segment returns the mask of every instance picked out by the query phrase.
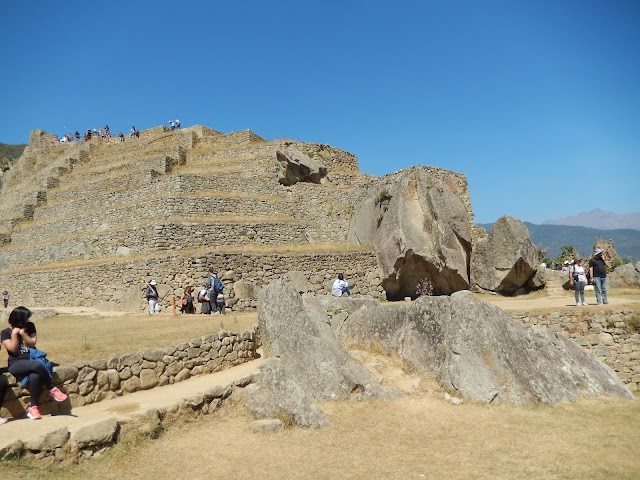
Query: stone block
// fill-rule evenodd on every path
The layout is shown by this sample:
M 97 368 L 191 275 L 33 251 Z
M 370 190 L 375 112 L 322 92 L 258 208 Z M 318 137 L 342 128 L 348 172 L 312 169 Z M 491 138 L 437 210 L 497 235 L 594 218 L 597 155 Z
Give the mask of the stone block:
M 103 445 L 112 443 L 115 439 L 119 430 L 119 426 L 118 421 L 114 418 L 110 418 L 80 428 L 72 433 L 70 438 L 71 442 L 75 443 L 79 448 L 83 448 Z

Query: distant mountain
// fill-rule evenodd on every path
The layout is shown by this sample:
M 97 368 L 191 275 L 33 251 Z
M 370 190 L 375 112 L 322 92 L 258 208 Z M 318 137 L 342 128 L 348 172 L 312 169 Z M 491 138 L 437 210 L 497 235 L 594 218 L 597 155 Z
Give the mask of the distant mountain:
M 578 253 L 586 257 L 591 254 L 595 243 L 598 238 L 613 240 L 614 246 L 621 258 L 631 257 L 633 262 L 640 260 L 640 231 L 631 229 L 618 229 L 610 230 L 589 228 L 579 226 L 557 225 L 537 225 L 525 221 L 533 243 L 550 249 L 547 255 L 554 260 L 561 252 L 561 247 L 565 245 L 573 245 Z M 480 224 L 488 233 L 491 228 L 492 224 Z
M 542 223 L 545 225 L 560 225 L 579 226 L 591 228 L 607 230 L 620 229 L 631 229 L 640 230 L 640 213 L 633 213 L 623 214 L 612 212 L 607 212 L 599 209 L 595 209 L 588 212 L 584 212 L 576 215 L 553 220 L 548 220 Z

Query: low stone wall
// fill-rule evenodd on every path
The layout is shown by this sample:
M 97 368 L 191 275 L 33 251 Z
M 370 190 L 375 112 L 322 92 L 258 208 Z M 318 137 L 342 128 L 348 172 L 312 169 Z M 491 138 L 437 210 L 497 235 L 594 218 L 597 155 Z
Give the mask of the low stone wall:
M 101 359 L 59 366 L 54 369 L 54 383 L 69 395 L 71 406 L 77 407 L 137 391 L 182 381 L 191 377 L 221 371 L 257 358 L 256 351 L 258 347 L 255 329 L 239 333 L 232 333 L 224 331 L 195 338 L 178 345 L 157 350 L 128 353 Z M 16 378 L 5 372 L 12 388 L 6 396 L 2 406 L 14 416 L 18 415 L 28 407 L 30 399 L 28 390 L 17 385 Z M 41 394 L 41 412 L 46 413 L 54 413 L 65 406 L 52 401 L 47 392 Z
M 523 314 L 512 314 L 513 318 L 525 326 L 538 325 L 544 325 L 552 331 L 563 333 L 592 354 L 612 368 L 629 388 L 633 391 L 640 391 L 640 335 L 630 323 L 631 319 L 640 319 L 640 311 L 627 308 L 611 310 L 599 310 L 587 308 L 580 309 L 579 313 L 570 311 L 531 315 Z

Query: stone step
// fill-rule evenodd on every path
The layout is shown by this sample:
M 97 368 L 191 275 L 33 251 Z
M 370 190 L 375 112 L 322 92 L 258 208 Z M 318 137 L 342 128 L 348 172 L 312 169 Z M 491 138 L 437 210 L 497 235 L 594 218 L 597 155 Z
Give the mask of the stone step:
M 117 433 L 119 425 L 152 414 L 157 416 L 159 412 L 178 412 L 183 408 L 190 410 L 197 408 L 213 412 L 221 400 L 229 396 L 235 388 L 241 388 L 251 383 L 257 374 L 262 360 L 258 359 L 218 372 L 194 377 L 169 385 L 136 392 L 123 396 L 80 407 L 76 407 L 67 412 L 63 407 L 57 415 L 45 415 L 38 421 L 15 419 L 2 426 L 2 436 L 0 436 L 0 460 L 13 454 L 21 455 L 28 451 L 42 455 L 56 455 L 57 460 L 66 451 L 73 451 L 62 447 L 68 443 L 82 450 L 86 450 L 86 455 L 92 455 L 94 451 L 111 446 L 120 439 Z

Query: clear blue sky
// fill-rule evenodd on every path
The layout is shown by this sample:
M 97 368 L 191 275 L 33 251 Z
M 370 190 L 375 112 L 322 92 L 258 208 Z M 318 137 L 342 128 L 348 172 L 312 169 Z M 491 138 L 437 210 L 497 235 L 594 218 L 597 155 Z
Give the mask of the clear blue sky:
M 150 128 L 178 117 L 184 126 L 202 124 L 223 132 L 251 129 L 267 139 L 287 138 L 328 143 L 358 155 L 362 172 L 380 175 L 414 164 L 433 165 L 467 174 L 477 223 L 494 221 L 504 213 L 537 223 L 597 208 L 623 213 L 640 211 L 640 0 L 525 0 L 451 1 L 302 0 L 188 1 L 31 2 L 0 0 L 0 142 L 26 143 L 30 130 L 38 128 L 57 134 L 109 125 L 113 131 Z

